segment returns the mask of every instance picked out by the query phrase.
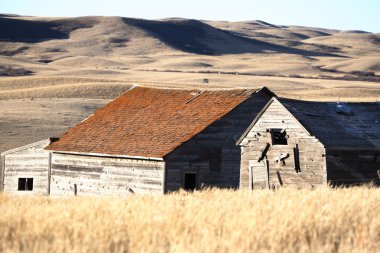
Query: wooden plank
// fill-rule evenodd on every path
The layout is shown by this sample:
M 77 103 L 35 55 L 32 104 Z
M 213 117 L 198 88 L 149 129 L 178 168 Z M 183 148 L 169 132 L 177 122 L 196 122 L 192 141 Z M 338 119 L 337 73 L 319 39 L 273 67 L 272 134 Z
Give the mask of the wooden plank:
M 241 159 L 242 153 L 239 146 L 235 144 L 261 109 L 271 98 L 259 92 L 244 102 L 228 114 L 210 126 L 192 139 L 179 147 L 165 158 L 166 162 L 166 172 L 165 170 L 167 192 L 178 190 L 183 186 L 183 179 L 181 175 L 185 172 L 190 170 L 194 170 L 198 171 L 198 180 L 201 185 L 224 188 L 237 188 L 242 185 L 248 185 L 248 179 L 243 182 L 243 177 L 248 178 L 243 174 L 248 172 L 240 172 Z M 207 157 L 203 157 L 199 150 L 206 148 L 214 148 L 222 148 L 221 163 L 221 167 L 220 171 L 212 171 L 209 167 L 209 161 Z
M 72 195 L 71 191 L 66 189 L 73 189 L 73 184 L 77 182 L 78 191 L 78 195 L 87 194 L 101 195 L 102 194 L 117 194 L 126 195 L 130 194 L 129 187 L 135 192 L 144 192 L 145 190 L 162 192 L 164 163 L 163 161 L 145 161 L 136 159 L 124 158 L 100 157 L 85 157 L 81 156 L 57 154 L 53 153 L 52 178 L 51 191 L 52 195 L 63 195 L 67 194 Z M 84 166 L 89 162 L 90 166 Z
M 5 167 L 5 158 L 2 154 L 0 157 L 0 192 L 4 191 L 4 177 L 5 171 L 4 173 Z
M 48 152 L 44 150 L 44 146 L 48 145 L 49 141 L 38 142 L 38 145 L 32 144 L 6 152 L 4 159 L 4 172 L 3 187 L 5 192 L 18 195 L 46 195 L 48 190 Z M 33 191 L 29 192 L 23 191 L 18 192 L 18 182 L 19 178 L 33 178 Z
M 268 161 L 268 183 L 280 186 L 282 184 L 293 184 L 300 186 L 319 184 L 327 181 L 320 178 L 327 178 L 326 171 L 326 158 L 322 156 L 325 152 L 323 145 L 314 137 L 310 135 L 296 119 L 282 106 L 277 102 L 273 102 L 267 109 L 251 130 L 254 134 L 248 133 L 246 139 L 241 143 L 247 143 L 242 146 L 244 153 L 242 154 L 241 171 L 241 178 L 246 176 L 248 170 L 246 169 L 248 165 L 245 161 L 249 161 L 253 159 L 257 159 L 257 148 L 271 141 L 271 137 L 267 130 L 274 128 L 284 128 L 288 136 L 288 145 L 271 145 L 270 149 L 266 154 Z M 284 159 L 284 164 L 274 162 L 277 156 L 288 153 L 289 157 Z M 250 166 L 254 169 L 259 170 L 261 165 L 251 163 Z M 297 174 L 296 169 L 301 169 L 302 172 Z M 257 139 L 251 143 L 252 138 Z M 295 152 L 294 147 L 298 147 Z M 292 156 L 295 158 L 290 158 Z

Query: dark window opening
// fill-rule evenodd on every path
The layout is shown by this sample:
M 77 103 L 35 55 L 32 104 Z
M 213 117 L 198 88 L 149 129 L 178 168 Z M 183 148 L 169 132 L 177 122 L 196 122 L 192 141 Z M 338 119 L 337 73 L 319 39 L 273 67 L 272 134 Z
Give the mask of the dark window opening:
M 272 143 L 272 145 L 288 145 L 287 140 L 288 137 L 285 130 L 283 129 L 271 129 Z
M 32 191 L 33 189 L 33 178 L 19 178 L 18 181 L 18 191 Z
M 219 171 L 221 170 L 222 160 L 222 149 L 220 148 L 214 148 L 209 150 L 208 159 L 209 157 L 209 169 L 213 171 Z
M 188 191 L 192 191 L 196 189 L 196 173 L 185 173 L 184 184 L 184 189 Z

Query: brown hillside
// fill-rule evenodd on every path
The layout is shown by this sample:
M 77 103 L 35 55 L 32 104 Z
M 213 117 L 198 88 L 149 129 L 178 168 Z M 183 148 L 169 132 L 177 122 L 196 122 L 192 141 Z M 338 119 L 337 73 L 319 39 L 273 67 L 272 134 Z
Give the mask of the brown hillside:
M 96 108 L 121 94 L 135 84 L 173 88 L 258 88 L 265 85 L 281 96 L 311 100 L 349 101 L 380 101 L 380 35 L 359 31 L 342 31 L 322 28 L 276 25 L 257 20 L 239 22 L 192 20 L 176 18 L 157 20 L 149 20 L 118 17 L 103 17 L 53 18 L 10 15 L 0 15 L 0 99 L 2 103 L 0 109 L 0 151 L 58 134 L 78 120 L 85 118 Z M 93 109 L 81 110 L 82 106 Z M 91 99 L 104 99 L 95 102 Z

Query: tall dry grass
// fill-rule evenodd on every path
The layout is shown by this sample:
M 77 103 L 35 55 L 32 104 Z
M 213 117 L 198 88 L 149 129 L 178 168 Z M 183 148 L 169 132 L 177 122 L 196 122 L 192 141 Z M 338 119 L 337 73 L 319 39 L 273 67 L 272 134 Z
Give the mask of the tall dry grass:
M 380 189 L 363 187 L 363 188 L 302 190 L 284 189 L 277 191 L 244 191 L 210 190 L 189 194 L 183 193 L 161 196 L 132 196 L 127 199 L 113 198 L 84 198 L 80 197 L 65 199 L 0 196 L 0 252 L 378 252 L 380 248 Z
M 47 77 L 29 76 L 27 77 L 22 77 L 0 78 L 0 100 L 11 99 L 38 98 L 108 98 L 115 98 L 130 88 L 133 85 L 124 81 L 118 81 L 113 79 L 76 77 L 69 77 L 49 76 Z

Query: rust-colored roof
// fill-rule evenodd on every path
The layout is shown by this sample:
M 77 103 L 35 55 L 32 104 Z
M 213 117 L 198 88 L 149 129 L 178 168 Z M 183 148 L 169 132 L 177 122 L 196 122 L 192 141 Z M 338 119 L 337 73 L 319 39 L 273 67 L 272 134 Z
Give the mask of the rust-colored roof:
M 151 157 L 163 157 L 180 145 L 187 141 L 251 96 L 254 90 L 245 90 L 239 89 L 211 91 L 162 89 L 135 87 L 102 108 L 97 110 L 92 116 L 76 126 L 71 128 L 57 141 L 49 145 L 46 149 L 59 151 L 108 154 L 113 155 L 121 155 Z

